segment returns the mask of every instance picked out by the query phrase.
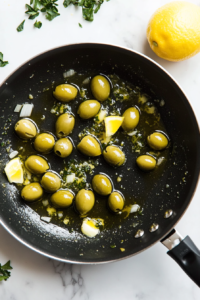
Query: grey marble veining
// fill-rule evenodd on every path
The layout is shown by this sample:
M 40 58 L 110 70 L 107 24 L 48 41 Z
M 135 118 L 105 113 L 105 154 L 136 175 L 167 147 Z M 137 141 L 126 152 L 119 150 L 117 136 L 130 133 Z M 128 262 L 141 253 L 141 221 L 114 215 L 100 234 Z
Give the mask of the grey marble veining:
M 37 299 L 46 300 L 89 300 L 108 300 L 112 299 L 141 300 L 200 300 L 200 290 L 166 254 L 165 248 L 159 243 L 138 255 L 128 259 L 111 264 L 99 265 L 70 265 L 51 260 L 32 251 L 21 244 L 0 227 L 0 262 L 3 263 L 10 259 L 13 267 L 12 274 L 8 282 L 0 282 L 0 300 L 33 300 Z M 146 28 L 149 19 L 157 8 L 171 1 L 165 0 L 112 0 L 105 2 L 92 23 L 88 23 L 82 19 L 81 12 L 73 7 L 63 8 L 61 0 L 58 1 L 61 16 L 50 22 L 42 17 L 36 19 L 43 21 L 43 25 L 40 30 L 33 28 L 33 21 L 26 19 L 24 32 L 17 33 L 16 28 L 24 18 L 24 5 L 29 1 L 21 0 L 1 0 L 0 19 L 0 52 L 4 52 L 4 59 L 10 62 L 5 68 L 0 68 L 0 84 L 4 81 L 14 70 L 26 61 L 36 55 L 52 48 L 71 43 L 88 42 L 94 42 L 116 44 L 139 51 L 155 60 L 170 72 L 183 88 L 191 102 L 200 124 L 200 54 L 186 61 L 175 63 L 162 60 L 151 51 L 146 40 Z M 200 188 L 198 187 L 193 200 L 188 210 L 176 227 L 183 236 L 189 235 L 200 248 L 200 220 L 199 216 L 200 208 Z M 200 5 L 198 0 L 187 1 Z M 78 23 L 82 24 L 83 28 L 78 27 Z

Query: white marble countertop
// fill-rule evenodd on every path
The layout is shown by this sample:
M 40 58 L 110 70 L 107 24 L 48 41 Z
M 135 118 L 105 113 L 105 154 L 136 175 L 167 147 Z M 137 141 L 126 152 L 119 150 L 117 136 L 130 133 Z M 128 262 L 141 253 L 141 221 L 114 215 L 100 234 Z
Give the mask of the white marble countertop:
M 8 282 L 0 282 L 0 300 L 31 300 L 40 299 L 45 300 L 49 299 L 60 300 L 64 299 L 83 300 L 89 299 L 96 300 L 104 299 L 159 300 L 200 300 L 200 293 L 198 288 L 166 254 L 166 249 L 159 243 L 142 253 L 129 259 L 106 265 L 70 265 L 51 260 L 34 252 L 18 242 L 0 226 L 0 262 L 3 263 L 10 259 L 13 267 L 12 274 Z M 81 9 L 76 9 L 72 6 L 66 9 L 62 5 L 63 0 L 58 0 L 61 16 L 50 22 L 42 16 L 36 19 L 42 21 L 43 25 L 40 30 L 33 28 L 33 21 L 28 20 L 24 13 L 26 0 L 1 0 L 0 17 L 0 51 L 4 53 L 4 59 L 9 61 L 9 65 L 0 69 L 0 83 L 25 61 L 38 54 L 49 49 L 63 45 L 80 42 L 101 42 L 120 45 L 131 48 L 145 54 L 155 60 L 165 68 L 174 76 L 188 96 L 196 113 L 197 118 L 200 124 L 200 54 L 186 61 L 175 63 L 165 61 L 157 57 L 150 49 L 146 41 L 146 28 L 149 18 L 157 8 L 171 1 L 165 0 L 112 0 L 104 3 L 92 23 L 82 20 Z M 198 247 L 200 247 L 200 219 L 199 215 L 200 209 L 200 186 L 198 186 L 196 193 L 189 208 L 177 226 L 183 236 L 189 234 Z M 18 33 L 15 28 L 26 18 L 24 32 Z M 192 3 L 200 4 L 198 0 L 188 0 Z M 78 27 L 78 23 L 82 24 L 83 28 Z

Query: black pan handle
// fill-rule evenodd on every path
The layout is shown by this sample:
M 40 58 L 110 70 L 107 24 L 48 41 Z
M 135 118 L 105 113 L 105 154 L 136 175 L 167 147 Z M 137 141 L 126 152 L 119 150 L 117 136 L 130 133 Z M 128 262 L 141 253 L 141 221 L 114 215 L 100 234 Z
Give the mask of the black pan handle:
M 200 251 L 193 242 L 188 235 L 186 238 L 182 239 L 182 238 L 178 232 L 174 229 L 165 237 L 165 238 L 160 241 L 170 250 L 166 253 L 173 258 L 185 272 L 200 288 Z

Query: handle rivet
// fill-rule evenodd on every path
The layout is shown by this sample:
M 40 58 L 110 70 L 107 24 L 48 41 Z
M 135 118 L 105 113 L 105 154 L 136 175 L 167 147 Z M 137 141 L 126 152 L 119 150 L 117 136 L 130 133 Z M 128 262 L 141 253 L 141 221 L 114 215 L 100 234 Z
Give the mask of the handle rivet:
M 152 232 L 156 232 L 154 231 L 158 230 L 159 226 L 159 224 L 155 223 L 153 223 L 150 228 L 149 231 Z
M 135 238 L 139 238 L 143 236 L 144 234 L 144 230 L 140 229 L 136 232 L 135 237 Z
M 164 218 L 168 218 L 172 216 L 173 215 L 173 211 L 174 210 L 170 209 L 166 211 L 164 215 Z

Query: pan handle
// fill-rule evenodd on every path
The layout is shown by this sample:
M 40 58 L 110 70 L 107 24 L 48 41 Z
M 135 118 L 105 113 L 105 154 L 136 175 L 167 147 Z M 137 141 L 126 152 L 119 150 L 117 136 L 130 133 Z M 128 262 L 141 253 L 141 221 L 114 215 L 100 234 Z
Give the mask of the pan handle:
M 174 229 L 165 237 L 160 241 L 170 250 L 166 253 L 173 258 L 185 272 L 200 288 L 200 251 L 195 245 L 188 235 L 183 239 L 179 233 Z

